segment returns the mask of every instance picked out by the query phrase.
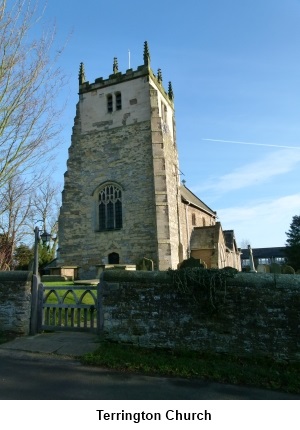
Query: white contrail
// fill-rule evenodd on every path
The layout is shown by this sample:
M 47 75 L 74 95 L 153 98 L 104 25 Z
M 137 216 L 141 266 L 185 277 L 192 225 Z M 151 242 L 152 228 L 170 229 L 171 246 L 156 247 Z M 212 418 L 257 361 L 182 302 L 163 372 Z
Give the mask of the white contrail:
M 206 138 L 202 138 L 203 141 L 221 142 L 226 143 L 234 143 L 246 145 L 260 146 L 269 147 L 285 148 L 292 149 L 299 149 L 300 151 L 300 147 L 294 146 L 289 146 L 270 144 L 262 144 L 250 142 L 233 141 L 229 140 L 214 139 Z

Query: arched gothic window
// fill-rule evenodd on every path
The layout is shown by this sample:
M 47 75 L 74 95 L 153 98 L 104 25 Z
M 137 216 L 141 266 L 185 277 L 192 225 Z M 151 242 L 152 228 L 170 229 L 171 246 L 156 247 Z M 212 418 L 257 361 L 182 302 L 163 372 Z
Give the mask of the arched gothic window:
M 107 230 L 122 229 L 122 193 L 121 189 L 114 185 L 110 184 L 100 189 L 99 194 L 99 230 L 102 231 Z

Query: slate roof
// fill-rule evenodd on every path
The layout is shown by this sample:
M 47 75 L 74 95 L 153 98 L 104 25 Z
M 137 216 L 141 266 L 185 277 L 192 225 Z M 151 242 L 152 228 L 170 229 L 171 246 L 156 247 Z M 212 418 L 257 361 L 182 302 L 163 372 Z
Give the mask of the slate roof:
M 216 217 L 216 212 L 214 211 L 210 208 L 201 200 L 194 194 L 184 185 L 180 185 L 180 191 L 183 202 L 189 203 L 194 206 L 201 209 L 202 210 L 215 217 Z
M 44 271 L 45 269 L 56 268 L 57 266 L 57 258 L 56 258 L 52 260 L 47 264 L 47 265 L 43 267 Z
M 285 251 L 286 247 L 270 247 L 268 248 L 252 248 L 253 258 L 285 258 L 286 256 Z M 248 259 L 249 257 L 249 250 L 247 249 L 241 249 L 242 253 L 241 258 L 244 259 Z

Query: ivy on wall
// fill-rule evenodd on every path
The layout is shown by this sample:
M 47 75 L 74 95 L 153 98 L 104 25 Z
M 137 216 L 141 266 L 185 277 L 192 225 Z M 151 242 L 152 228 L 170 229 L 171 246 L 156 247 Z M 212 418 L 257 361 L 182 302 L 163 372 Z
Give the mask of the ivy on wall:
M 208 312 L 213 313 L 219 311 L 225 302 L 227 280 L 234 277 L 238 271 L 232 268 L 216 269 L 207 269 L 203 268 L 187 267 L 187 268 L 175 270 L 169 269 L 168 273 L 172 280 L 173 287 L 175 288 L 178 293 L 191 296 L 190 297 L 194 300 L 197 305 L 206 306 Z

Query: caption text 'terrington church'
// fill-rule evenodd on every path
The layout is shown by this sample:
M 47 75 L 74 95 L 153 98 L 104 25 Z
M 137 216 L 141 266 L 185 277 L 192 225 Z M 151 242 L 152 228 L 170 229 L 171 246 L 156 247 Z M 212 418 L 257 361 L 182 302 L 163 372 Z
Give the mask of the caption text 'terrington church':
M 98 420 L 124 421 L 133 421 L 134 423 L 138 423 L 142 421 L 159 421 L 165 419 L 171 421 L 186 421 L 211 420 L 211 414 L 206 409 L 202 412 L 181 412 L 178 410 L 167 410 L 163 418 L 162 419 L 162 414 L 158 412 L 154 413 L 148 412 L 137 412 L 133 413 L 122 410 L 121 412 L 105 412 L 105 410 L 96 410 L 98 413 Z

